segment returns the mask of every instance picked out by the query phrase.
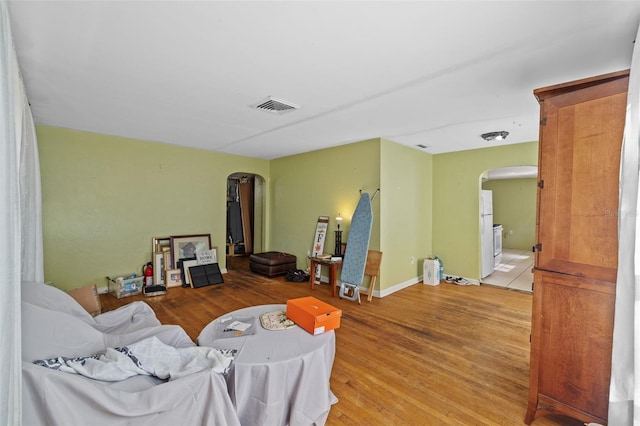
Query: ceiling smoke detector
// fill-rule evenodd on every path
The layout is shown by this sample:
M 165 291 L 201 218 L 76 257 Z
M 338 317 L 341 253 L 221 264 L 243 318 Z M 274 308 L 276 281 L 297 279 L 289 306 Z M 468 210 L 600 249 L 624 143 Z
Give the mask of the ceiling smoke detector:
M 251 105 L 251 107 L 258 110 L 265 111 L 270 113 L 279 115 L 296 110 L 300 108 L 300 106 L 287 101 L 271 97 L 269 97 L 264 100 L 258 103 Z
M 505 131 L 494 131 L 496 132 L 491 132 L 483 134 L 481 136 L 485 141 L 489 141 L 498 140 L 498 141 L 506 139 L 506 138 L 509 134 L 509 132 Z

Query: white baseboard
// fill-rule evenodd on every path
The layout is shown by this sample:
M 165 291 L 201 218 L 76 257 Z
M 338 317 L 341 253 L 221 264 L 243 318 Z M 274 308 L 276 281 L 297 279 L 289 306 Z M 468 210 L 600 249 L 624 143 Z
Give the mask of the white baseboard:
M 381 298 L 389 295 L 423 281 L 420 277 L 416 277 L 411 279 L 380 291 L 374 291 L 373 295 L 376 297 Z
M 381 290 L 374 290 L 373 297 L 382 298 L 394 293 L 402 290 L 418 283 L 422 283 L 422 277 L 416 277 L 411 279 L 380 291 Z M 336 285 L 340 288 L 341 281 L 337 279 Z M 369 290 L 368 287 L 362 287 L 362 290 L 366 292 Z M 328 284 L 328 277 L 326 281 L 322 280 Z
M 423 283 L 423 276 L 419 276 L 406 281 L 395 285 L 382 291 L 374 291 L 373 296 L 379 298 L 384 297 L 419 283 Z M 461 278 L 467 281 L 471 285 L 480 285 L 480 282 L 477 280 L 464 277 L 460 277 L 452 275 L 445 275 L 445 276 L 454 278 Z

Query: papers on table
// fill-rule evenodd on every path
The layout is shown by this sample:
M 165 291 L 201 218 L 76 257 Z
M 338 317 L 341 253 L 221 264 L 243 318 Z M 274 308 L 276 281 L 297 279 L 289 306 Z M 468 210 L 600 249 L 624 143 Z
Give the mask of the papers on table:
M 224 338 L 246 336 L 255 334 L 255 329 L 256 317 L 240 316 L 230 316 L 221 318 L 215 326 L 215 339 L 220 338 Z

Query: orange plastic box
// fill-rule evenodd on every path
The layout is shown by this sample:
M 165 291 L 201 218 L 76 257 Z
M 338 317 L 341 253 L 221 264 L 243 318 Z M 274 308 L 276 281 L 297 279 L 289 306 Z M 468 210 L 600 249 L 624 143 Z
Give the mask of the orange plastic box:
M 287 301 L 287 316 L 298 325 L 313 335 L 317 335 L 340 327 L 341 310 L 336 308 L 313 297 L 304 297 L 302 298 L 291 299 Z

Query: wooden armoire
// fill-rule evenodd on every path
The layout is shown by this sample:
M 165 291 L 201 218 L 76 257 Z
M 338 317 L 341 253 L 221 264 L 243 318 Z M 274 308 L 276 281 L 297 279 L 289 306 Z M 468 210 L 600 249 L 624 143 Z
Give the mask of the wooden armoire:
M 629 71 L 622 71 L 534 90 L 541 107 L 539 149 L 536 234 L 530 365 L 530 391 L 525 423 L 529 424 L 537 417 L 548 414 L 562 414 L 587 422 L 606 424 L 607 419 L 617 263 L 618 232 L 619 167 L 625 117 Z

